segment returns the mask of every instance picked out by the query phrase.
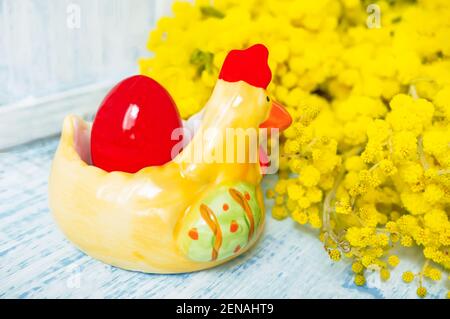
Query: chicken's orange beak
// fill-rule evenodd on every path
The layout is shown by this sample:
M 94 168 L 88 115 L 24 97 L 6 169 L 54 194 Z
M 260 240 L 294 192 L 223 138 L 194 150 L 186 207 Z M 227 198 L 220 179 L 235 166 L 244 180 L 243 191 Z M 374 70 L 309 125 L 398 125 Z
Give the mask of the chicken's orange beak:
M 292 122 L 292 118 L 284 106 L 275 101 L 272 101 L 272 106 L 268 118 L 264 122 L 260 124 L 260 128 L 276 128 L 282 131 L 286 129 L 290 126 Z

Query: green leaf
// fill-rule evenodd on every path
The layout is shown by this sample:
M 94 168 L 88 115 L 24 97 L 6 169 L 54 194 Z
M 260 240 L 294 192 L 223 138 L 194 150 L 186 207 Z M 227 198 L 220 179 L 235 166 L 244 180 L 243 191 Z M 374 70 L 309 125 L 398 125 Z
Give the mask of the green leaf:
M 195 49 L 191 55 L 190 59 L 190 63 L 196 66 L 197 66 L 197 71 L 198 75 L 202 75 L 200 74 L 205 70 L 206 70 L 211 73 L 212 71 L 213 62 L 214 54 L 210 52 L 203 51 L 199 49 Z
M 225 14 L 217 9 L 211 6 L 202 6 L 200 9 L 202 14 L 206 17 L 212 17 L 222 19 L 225 17 Z

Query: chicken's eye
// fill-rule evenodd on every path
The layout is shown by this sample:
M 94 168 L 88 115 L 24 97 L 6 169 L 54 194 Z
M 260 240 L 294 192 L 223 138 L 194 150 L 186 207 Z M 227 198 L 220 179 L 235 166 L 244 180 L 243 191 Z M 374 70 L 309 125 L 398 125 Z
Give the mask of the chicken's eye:
M 267 103 L 268 102 L 270 102 L 270 100 L 269 96 L 266 96 Z

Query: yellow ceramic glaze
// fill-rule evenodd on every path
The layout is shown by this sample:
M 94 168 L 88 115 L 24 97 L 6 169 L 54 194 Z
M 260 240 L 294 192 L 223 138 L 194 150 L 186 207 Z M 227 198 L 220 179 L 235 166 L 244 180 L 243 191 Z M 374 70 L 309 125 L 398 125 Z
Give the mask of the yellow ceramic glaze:
M 53 162 L 49 186 L 49 202 L 55 219 L 67 237 L 83 251 L 93 257 L 112 265 L 127 269 L 153 273 L 170 273 L 189 272 L 212 267 L 233 258 L 249 249 L 262 234 L 264 222 L 263 198 L 260 188 L 261 177 L 259 163 L 192 163 L 188 158 L 195 142 L 202 138 L 201 134 L 196 134 L 193 139 L 175 159 L 163 166 L 145 168 L 134 174 L 119 172 L 108 173 L 90 164 L 90 124 L 75 116 L 68 116 L 64 122 L 60 143 Z M 200 262 L 189 259 L 179 248 L 176 240 L 179 232 L 189 214 L 190 207 L 197 203 L 211 190 L 221 185 L 234 182 L 245 182 L 255 186 L 259 204 L 262 212 L 262 219 L 253 237 L 246 247 L 229 258 Z M 223 131 L 227 128 L 257 128 L 269 114 L 270 104 L 266 99 L 266 93 L 264 89 L 254 87 L 242 81 L 231 83 L 219 80 L 209 101 L 205 107 L 200 131 L 211 128 Z M 217 139 L 209 138 L 203 145 L 203 153 L 213 153 Z

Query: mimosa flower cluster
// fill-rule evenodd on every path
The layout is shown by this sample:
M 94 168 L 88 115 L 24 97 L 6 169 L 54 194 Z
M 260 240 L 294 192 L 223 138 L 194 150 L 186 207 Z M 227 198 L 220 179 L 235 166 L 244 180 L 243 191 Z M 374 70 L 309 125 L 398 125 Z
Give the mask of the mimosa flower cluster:
M 264 43 L 270 50 L 269 64 L 275 76 L 269 90 L 274 98 L 286 105 L 294 120 L 293 125 L 285 131 L 280 164 L 279 182 L 266 195 L 274 199 L 273 218 L 282 219 L 289 216 L 297 222 L 317 229 L 331 259 L 351 258 L 356 285 L 364 285 L 366 270 L 378 270 L 381 280 L 389 280 L 392 271 L 401 261 L 392 251 L 394 246 L 420 247 L 426 261 L 419 273 L 408 271 L 402 274 L 403 282 L 417 282 L 417 296 L 426 297 L 426 283 L 449 278 L 441 274 L 450 270 L 450 22 L 450 2 L 445 0 L 391 1 L 375 1 L 381 17 L 378 26 L 367 25 L 367 1 L 347 0 L 296 1 L 292 0 L 218 0 L 213 2 L 205 0 L 192 3 L 176 2 L 173 7 L 173 16 L 160 19 L 155 30 L 151 33 L 148 46 L 155 56 L 140 61 L 141 72 L 155 78 L 169 90 L 185 118 L 197 112 L 209 96 L 227 52 L 233 48 L 244 48 L 255 43 Z

